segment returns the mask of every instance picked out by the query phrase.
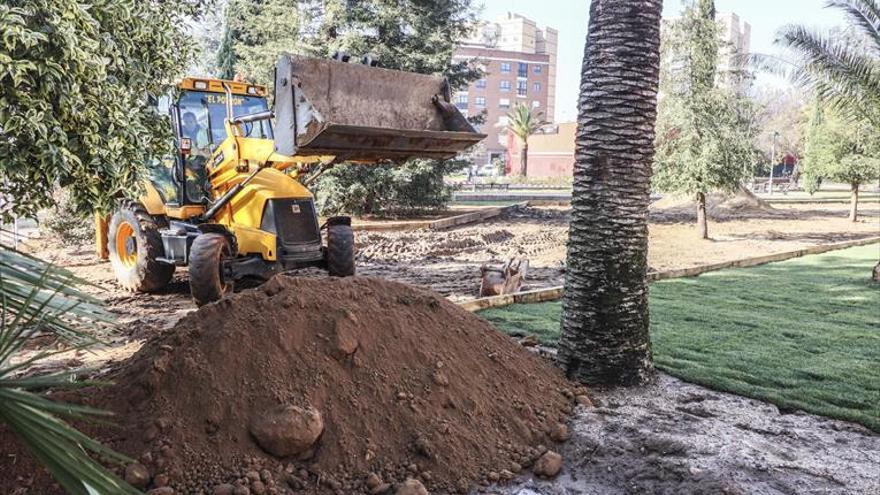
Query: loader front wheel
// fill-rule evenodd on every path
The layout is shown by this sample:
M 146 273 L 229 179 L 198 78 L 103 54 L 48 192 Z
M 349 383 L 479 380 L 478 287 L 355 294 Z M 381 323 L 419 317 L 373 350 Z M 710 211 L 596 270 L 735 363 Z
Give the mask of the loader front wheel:
M 354 242 L 354 235 L 351 225 L 338 224 L 328 226 L 326 256 L 327 268 L 329 275 L 337 277 L 346 277 L 355 275 Z
M 216 301 L 233 291 L 233 280 L 226 280 L 223 271 L 223 261 L 233 258 L 231 244 L 226 235 L 215 233 L 204 233 L 195 238 L 191 247 L 189 265 L 189 276 L 191 295 L 196 304 L 200 306 Z
M 108 243 L 109 257 L 118 281 L 122 287 L 128 290 L 148 292 L 158 290 L 166 286 L 171 279 L 176 266 L 172 264 L 161 262 L 156 259 L 163 256 L 164 250 L 157 221 L 138 203 L 126 202 L 113 214 L 108 229 Z

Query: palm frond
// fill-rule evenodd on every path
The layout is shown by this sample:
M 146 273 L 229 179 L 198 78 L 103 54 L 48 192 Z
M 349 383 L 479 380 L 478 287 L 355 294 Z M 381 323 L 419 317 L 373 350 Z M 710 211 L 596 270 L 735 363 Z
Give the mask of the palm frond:
M 821 99 L 839 111 L 863 116 L 880 124 L 877 110 L 880 106 L 880 62 L 858 48 L 859 43 L 850 43 L 847 37 L 830 37 L 802 26 L 786 26 L 780 30 L 777 42 L 788 48 L 791 54 L 791 67 L 776 68 L 777 72 L 786 71 L 789 78 L 798 85 L 812 90 Z M 758 61 L 760 57 L 752 57 Z
M 844 12 L 850 22 L 859 27 L 874 43 L 874 49 L 876 53 L 880 53 L 880 5 L 874 0 L 829 0 L 826 4 L 826 8 L 835 8 Z
M 100 304 L 98 299 L 75 288 L 90 283 L 75 276 L 67 270 L 47 263 L 0 244 L 0 296 L 4 309 L 4 317 L 9 316 L 17 320 L 43 317 L 43 329 L 53 332 L 73 343 L 90 342 L 94 344 L 97 340 L 94 330 L 99 329 L 112 322 L 113 318 Z M 84 320 L 91 323 L 89 332 L 80 331 L 78 323 Z M 17 326 L 17 328 L 29 328 L 29 326 Z
M 16 360 L 32 337 L 45 330 L 56 332 L 73 343 L 66 350 L 90 347 L 97 342 L 90 329 L 112 322 L 112 317 L 101 306 L 99 300 L 80 291 L 76 285 L 81 282 L 69 272 L 0 245 L 0 386 L 0 419 L 47 469 L 66 492 L 74 495 L 113 494 L 135 494 L 140 493 L 106 469 L 91 456 L 96 456 L 111 462 L 124 463 L 132 460 L 116 453 L 67 424 L 62 418 L 93 421 L 108 417 L 110 413 L 89 407 L 53 401 L 40 394 L 43 390 L 86 386 L 94 383 L 78 381 L 75 370 L 45 375 L 25 375 L 24 371 L 44 359 L 61 351 L 46 351 Z

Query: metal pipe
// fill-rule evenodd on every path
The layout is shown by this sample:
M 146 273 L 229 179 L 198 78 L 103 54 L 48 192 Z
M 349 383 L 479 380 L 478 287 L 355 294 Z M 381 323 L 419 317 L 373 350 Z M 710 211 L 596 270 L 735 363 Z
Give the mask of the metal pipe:
M 268 167 L 265 165 L 261 165 L 247 177 L 228 191 L 212 205 L 210 209 L 205 212 L 202 217 L 203 220 L 207 221 L 211 219 L 224 207 L 250 182 L 251 182 L 260 171 Z

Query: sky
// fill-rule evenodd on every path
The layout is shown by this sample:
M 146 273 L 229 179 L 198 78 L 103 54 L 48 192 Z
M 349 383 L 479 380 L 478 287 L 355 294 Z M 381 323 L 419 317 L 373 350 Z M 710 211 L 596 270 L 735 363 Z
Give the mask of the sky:
M 549 26 L 559 30 L 559 41 L 556 120 L 561 122 L 574 120 L 576 116 L 576 106 L 580 72 L 587 29 L 589 4 L 591 0 L 475 0 L 483 5 L 482 17 L 491 20 L 507 12 L 514 12 L 535 20 L 539 26 Z M 798 24 L 825 29 L 843 23 L 843 17 L 835 11 L 823 8 L 826 0 L 716 0 L 716 7 L 719 12 L 733 12 L 752 26 L 752 51 L 760 53 L 775 53 L 773 42 L 777 29 L 787 24 Z M 664 0 L 664 17 L 675 17 L 682 11 L 682 0 Z M 759 79 L 758 83 L 771 84 L 768 79 Z

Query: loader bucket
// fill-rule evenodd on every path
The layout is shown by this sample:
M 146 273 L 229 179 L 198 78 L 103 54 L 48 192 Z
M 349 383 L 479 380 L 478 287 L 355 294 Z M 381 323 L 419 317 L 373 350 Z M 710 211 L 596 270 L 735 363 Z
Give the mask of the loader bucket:
M 356 63 L 346 63 L 284 54 L 278 62 L 275 77 L 275 147 L 277 152 L 290 156 L 335 156 L 337 161 L 372 162 L 389 160 L 400 161 L 412 158 L 451 158 L 482 140 L 486 136 L 477 132 L 450 101 L 448 85 L 445 78 L 378 68 Z

